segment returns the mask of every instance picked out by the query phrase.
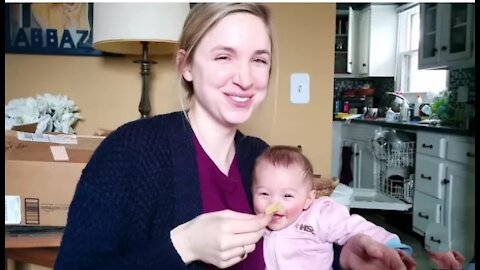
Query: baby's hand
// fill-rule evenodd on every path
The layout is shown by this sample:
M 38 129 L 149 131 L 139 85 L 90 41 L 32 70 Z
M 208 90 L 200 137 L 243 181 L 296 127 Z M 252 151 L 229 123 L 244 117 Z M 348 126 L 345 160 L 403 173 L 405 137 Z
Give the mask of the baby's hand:
M 464 259 L 463 255 L 456 251 L 440 252 L 433 252 L 427 251 L 429 257 L 430 257 L 431 261 L 435 263 L 436 267 L 440 269 L 462 269 L 463 265 L 465 259 Z

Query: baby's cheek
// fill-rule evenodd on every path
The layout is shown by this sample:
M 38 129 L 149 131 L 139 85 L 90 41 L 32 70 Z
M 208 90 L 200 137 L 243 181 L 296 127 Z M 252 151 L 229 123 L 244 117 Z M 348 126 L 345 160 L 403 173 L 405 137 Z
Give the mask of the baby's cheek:
M 299 215 L 303 212 L 303 206 L 301 205 L 294 205 L 290 207 L 289 208 L 288 210 L 290 215 L 298 216 Z
M 258 214 L 263 213 L 266 206 L 265 207 L 265 203 L 264 203 L 259 199 L 254 197 L 253 199 L 254 209 L 255 214 Z

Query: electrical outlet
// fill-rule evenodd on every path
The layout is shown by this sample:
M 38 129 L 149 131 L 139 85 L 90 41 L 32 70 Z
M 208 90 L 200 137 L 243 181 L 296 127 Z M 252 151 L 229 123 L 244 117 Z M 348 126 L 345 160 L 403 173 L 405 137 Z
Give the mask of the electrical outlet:
M 309 103 L 309 74 L 305 73 L 293 73 L 290 77 L 290 102 L 293 104 L 305 104 Z

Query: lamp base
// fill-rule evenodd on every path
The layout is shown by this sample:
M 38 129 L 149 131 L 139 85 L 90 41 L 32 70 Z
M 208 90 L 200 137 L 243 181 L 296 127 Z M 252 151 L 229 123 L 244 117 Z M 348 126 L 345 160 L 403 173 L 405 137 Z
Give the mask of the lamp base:
M 134 63 L 140 63 L 140 73 L 142 77 L 142 83 L 141 96 L 139 105 L 138 109 L 142 119 L 150 116 L 151 107 L 150 103 L 149 94 L 149 81 L 151 65 L 156 63 L 156 61 L 152 61 L 148 59 L 148 42 L 142 42 L 143 54 L 143 59 L 134 61 Z

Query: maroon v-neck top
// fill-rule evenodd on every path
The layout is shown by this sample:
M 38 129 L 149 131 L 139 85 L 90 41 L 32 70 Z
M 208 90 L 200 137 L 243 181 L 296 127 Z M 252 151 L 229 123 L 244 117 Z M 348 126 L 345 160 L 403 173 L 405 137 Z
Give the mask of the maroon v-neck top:
M 237 158 L 235 156 L 230 166 L 228 175 L 223 174 L 204 150 L 195 136 L 194 140 L 199 177 L 201 198 L 202 201 L 203 213 L 207 213 L 222 210 L 228 209 L 239 212 L 248 213 L 254 213 L 248 203 L 241 177 L 237 164 Z M 265 266 L 263 258 L 263 242 L 261 238 L 257 243 L 255 251 L 251 252 L 246 259 L 227 269 L 234 270 L 264 270 Z M 207 269 L 219 269 L 212 265 L 208 265 Z

